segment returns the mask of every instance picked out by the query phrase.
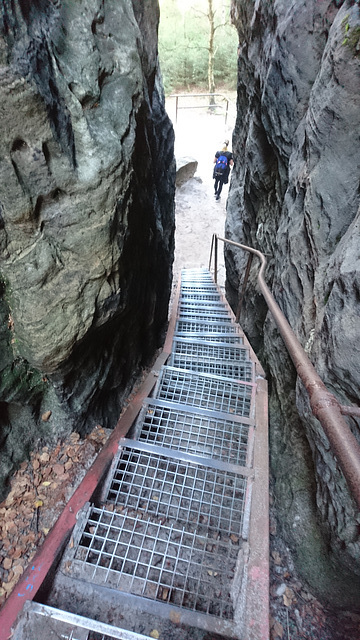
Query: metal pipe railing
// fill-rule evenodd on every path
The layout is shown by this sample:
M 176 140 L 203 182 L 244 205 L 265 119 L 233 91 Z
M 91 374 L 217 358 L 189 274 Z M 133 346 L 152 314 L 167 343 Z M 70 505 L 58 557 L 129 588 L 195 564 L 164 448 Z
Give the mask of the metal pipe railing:
M 175 98 L 175 121 L 177 124 L 178 116 L 178 110 L 181 109 L 211 108 L 219 108 L 223 110 L 225 109 L 221 104 L 213 103 L 203 105 L 183 106 L 179 107 L 179 98 L 188 98 L 208 97 L 212 98 L 219 97 L 226 102 L 225 113 L 225 126 L 227 123 L 229 108 L 229 100 L 224 94 L 218 93 L 203 93 L 201 94 L 172 94 L 167 97 L 171 98 Z
M 265 281 L 264 274 L 266 263 L 266 258 L 260 251 L 214 234 L 212 243 L 217 257 L 217 244 L 219 240 L 226 244 L 240 248 L 258 257 L 261 263 L 258 279 L 259 286 L 269 309 L 272 314 L 299 376 L 308 392 L 311 408 L 314 415 L 320 422 L 334 452 L 354 498 L 360 509 L 360 446 L 342 415 L 353 415 L 359 418 L 360 412 L 359 407 L 346 407 L 340 404 L 333 394 L 326 388 L 277 303 Z

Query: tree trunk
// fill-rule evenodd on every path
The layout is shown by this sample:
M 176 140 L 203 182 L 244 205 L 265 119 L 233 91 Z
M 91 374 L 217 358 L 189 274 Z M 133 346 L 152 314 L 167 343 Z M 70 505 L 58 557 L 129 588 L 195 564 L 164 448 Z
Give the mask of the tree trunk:
M 208 86 L 210 94 L 215 94 L 214 68 L 214 53 L 215 55 L 214 46 L 215 22 L 215 16 L 213 8 L 213 0 L 208 0 L 208 16 L 210 29 L 209 30 L 209 46 L 208 69 Z M 210 95 L 210 105 L 215 105 L 215 99 L 213 95 Z

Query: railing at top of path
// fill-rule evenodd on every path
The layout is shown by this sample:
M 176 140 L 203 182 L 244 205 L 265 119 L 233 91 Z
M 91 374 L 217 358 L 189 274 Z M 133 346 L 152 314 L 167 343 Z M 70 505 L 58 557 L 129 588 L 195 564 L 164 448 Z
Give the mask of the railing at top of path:
M 236 318 L 239 319 L 241 304 L 244 295 L 253 255 L 257 256 L 260 260 L 261 264 L 258 276 L 258 284 L 283 339 L 286 347 L 298 373 L 308 393 L 311 407 L 313 414 L 320 422 L 347 481 L 352 494 L 360 509 L 360 446 L 342 415 L 352 415 L 360 418 L 360 408 L 341 405 L 332 393 L 328 391 L 315 369 L 279 307 L 265 282 L 264 275 L 266 263 L 265 257 L 260 251 L 213 234 L 209 266 L 209 270 L 214 252 L 214 278 L 217 282 L 217 267 L 218 241 L 237 247 L 250 253 L 237 312 Z
M 178 116 L 178 109 L 194 109 L 198 108 L 217 109 L 225 110 L 225 126 L 227 123 L 229 108 L 229 99 L 225 95 L 218 93 L 204 93 L 200 94 L 173 94 L 168 97 L 176 99 L 175 108 L 175 121 L 177 124 Z M 208 97 L 210 98 L 210 103 L 202 105 L 179 106 L 179 98 L 199 98 Z M 211 99 L 217 97 L 221 99 L 221 100 L 225 101 L 225 107 L 221 104 L 211 101 Z

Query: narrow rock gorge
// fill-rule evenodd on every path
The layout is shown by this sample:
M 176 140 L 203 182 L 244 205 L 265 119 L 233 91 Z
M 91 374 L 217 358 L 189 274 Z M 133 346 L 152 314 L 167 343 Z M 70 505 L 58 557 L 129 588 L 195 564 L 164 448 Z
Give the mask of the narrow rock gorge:
M 266 254 L 268 262 L 266 279 L 279 305 L 326 386 L 342 404 L 360 406 L 360 333 L 359 176 L 360 154 L 360 14 L 358 2 L 349 0 L 289 0 L 232 0 L 232 19 L 239 34 L 237 118 L 233 139 L 235 161 L 227 208 L 226 236 L 233 240 L 256 248 Z M 270 431 L 271 465 L 276 503 L 285 538 L 295 552 L 298 568 L 318 595 L 335 606 L 360 608 L 360 516 L 319 422 L 312 415 L 306 394 L 257 286 L 256 275 L 258 268 L 255 260 L 240 321 L 268 372 L 270 384 Z M 225 252 L 227 272 L 227 295 L 235 309 L 247 255 L 229 247 Z M 359 440 L 359 420 L 347 418 L 353 432 Z
M 174 131 L 166 112 L 157 52 L 158 0 L 2 0 L 0 30 L 0 499 L 6 495 L 10 476 L 32 449 L 75 431 L 86 434 L 97 424 L 113 428 L 134 382 L 161 346 L 167 324 L 174 250 L 174 204 L 175 182 Z M 342 404 L 360 406 L 359 174 L 360 146 L 360 9 L 356 0 L 232 0 L 231 17 L 239 35 L 237 117 L 232 144 L 235 161 L 228 196 L 226 234 L 232 240 L 259 248 L 268 258 L 266 277 L 276 299 L 325 384 Z M 294 553 L 299 571 L 319 598 L 335 606 L 360 610 L 360 516 L 319 422 L 311 414 L 308 399 L 257 286 L 255 261 L 240 321 L 267 372 L 270 384 L 270 431 L 271 467 L 277 511 L 285 539 Z M 248 256 L 226 248 L 227 296 L 234 308 Z M 359 420 L 348 418 L 354 436 L 359 437 Z
M 1 12 L 0 54 L 0 284 L 1 288 L 0 365 L 0 492 L 4 497 L 9 476 L 35 445 L 47 443 L 74 430 L 87 434 L 98 422 L 107 428 L 116 425 L 121 407 L 142 367 L 148 365 L 162 342 L 166 326 L 171 285 L 174 237 L 174 186 L 175 182 L 174 133 L 165 109 L 157 55 L 157 35 L 159 12 L 157 0 L 87 0 L 76 2 L 69 0 L 3 0 Z

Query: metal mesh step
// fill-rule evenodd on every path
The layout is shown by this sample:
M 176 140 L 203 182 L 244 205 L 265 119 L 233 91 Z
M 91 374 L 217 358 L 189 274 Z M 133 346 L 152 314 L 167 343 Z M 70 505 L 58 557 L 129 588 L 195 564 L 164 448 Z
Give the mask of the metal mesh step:
M 209 271 L 205 268 L 187 268 L 182 270 L 181 275 L 181 282 L 185 282 L 187 280 L 204 279 L 208 279 L 212 281 L 213 282 L 212 276 L 211 276 Z
M 237 414 L 242 416 L 251 417 L 254 397 L 254 385 L 244 382 L 239 383 L 219 376 L 215 377 L 207 374 L 197 373 L 166 366 L 160 372 L 158 382 L 155 389 L 155 397 L 173 402 L 177 402 L 181 404 L 219 411 L 223 413 Z
M 219 293 L 204 293 L 197 291 L 187 293 L 181 291 L 180 296 L 180 303 L 184 303 L 200 301 L 219 302 L 221 303 L 221 299 Z
M 214 459 L 208 459 L 139 442 L 125 439 L 122 444 L 122 448 L 107 496 L 107 502 L 112 502 L 124 508 L 143 512 L 169 525 L 186 526 L 187 531 L 196 531 L 206 535 L 211 530 L 224 536 L 233 534 L 240 537 L 243 516 L 247 481 L 240 473 L 242 469 Z
M 220 300 L 213 300 L 207 301 L 203 299 L 195 300 L 185 300 L 179 299 L 179 310 L 180 316 L 183 311 L 195 311 L 204 312 L 204 313 L 208 311 L 212 312 L 224 311 L 225 309 L 224 303 Z
M 221 342 L 215 343 L 174 338 L 171 356 L 169 360 L 169 365 L 179 368 L 208 373 L 243 381 L 252 382 L 254 378 L 254 365 L 249 359 L 249 349 L 242 347 L 238 347 Z
M 217 334 L 213 332 L 211 333 L 202 332 L 192 333 L 178 331 L 175 336 L 181 338 L 188 340 L 193 338 L 197 341 L 204 340 L 208 342 L 215 343 L 220 343 L 218 342 L 229 344 L 240 347 L 244 345 L 244 339 L 241 335 L 234 333 Z
M 219 296 L 218 290 L 216 286 L 213 282 L 209 281 L 210 282 L 194 282 L 182 283 L 181 288 L 181 292 L 183 296 L 189 293 L 197 292 L 210 293 L 214 293 Z
M 212 536 L 201 535 L 196 530 L 191 532 L 182 527 L 169 526 L 141 514 L 121 513 L 104 508 L 92 507 L 78 542 L 74 545 L 74 560 L 68 563 L 67 573 L 107 587 L 225 620 L 232 620 L 234 614 L 231 590 L 241 541 L 235 536 L 225 538 L 217 534 Z
M 231 323 L 220 322 L 214 323 L 203 321 L 205 320 L 198 321 L 187 319 L 180 318 L 176 323 L 175 332 L 192 333 L 203 332 L 219 334 L 232 334 L 241 335 L 239 329 L 235 324 Z
M 179 405 L 151 398 L 148 398 L 139 416 L 138 423 L 139 440 L 144 442 L 219 460 L 242 466 L 246 465 L 248 461 L 248 454 L 252 448 L 248 439 L 252 440 L 253 431 L 252 420 L 235 416 L 231 417 L 218 413 L 195 408 L 190 409 Z
M 217 343 L 215 344 L 211 342 L 199 341 L 195 335 L 192 339 L 187 337 L 185 338 L 175 336 L 172 345 L 172 354 L 183 354 L 201 358 L 206 357 L 235 363 L 239 361 L 243 362 L 248 361 L 250 364 L 249 355 L 249 348 L 244 346 L 236 346 L 225 343 Z
M 183 309 L 180 314 L 181 319 L 186 320 L 186 319 L 198 321 L 217 322 L 228 323 L 226 324 L 233 323 L 232 319 L 226 310 L 214 310 L 204 309 L 203 311 L 195 309 L 191 310 Z

